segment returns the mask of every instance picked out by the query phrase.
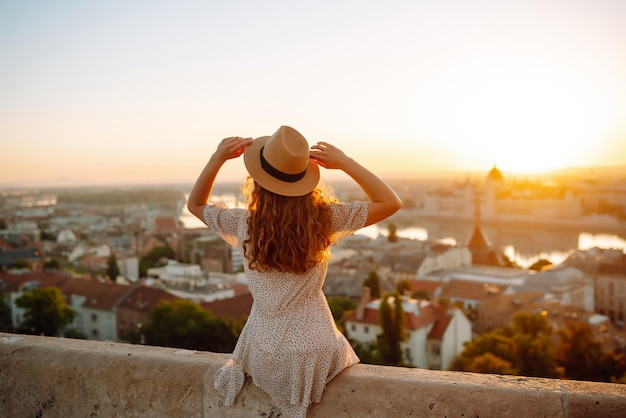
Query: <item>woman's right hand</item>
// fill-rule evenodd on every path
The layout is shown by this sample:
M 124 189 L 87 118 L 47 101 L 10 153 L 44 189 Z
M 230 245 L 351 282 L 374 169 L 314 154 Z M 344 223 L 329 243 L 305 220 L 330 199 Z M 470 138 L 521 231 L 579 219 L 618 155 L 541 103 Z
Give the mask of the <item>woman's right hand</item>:
M 242 155 L 246 147 L 251 144 L 253 140 L 252 138 L 234 137 L 225 138 L 219 143 L 217 148 L 213 155 L 221 161 L 223 162 L 230 159 L 236 158 Z

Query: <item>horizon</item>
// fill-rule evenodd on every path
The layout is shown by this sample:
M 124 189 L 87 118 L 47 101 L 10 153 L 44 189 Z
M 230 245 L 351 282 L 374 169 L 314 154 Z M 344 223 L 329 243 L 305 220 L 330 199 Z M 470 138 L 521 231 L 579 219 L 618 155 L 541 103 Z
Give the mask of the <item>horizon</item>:
M 87 182 L 76 179 L 49 179 L 29 182 L 15 183 L 0 183 L 0 192 L 9 190 L 60 189 L 76 189 L 93 187 L 98 188 L 185 187 L 192 188 L 195 178 L 177 181 L 165 179 L 148 182 L 135 182 L 131 181 L 113 182 Z M 547 180 L 551 181 L 554 177 L 577 176 L 583 174 L 604 177 L 617 174 L 626 178 L 626 164 L 622 165 L 579 167 L 568 167 L 544 172 L 526 173 L 500 170 L 503 174 L 504 178 L 508 180 L 531 179 Z M 458 170 L 418 172 L 399 172 L 377 173 L 383 180 L 390 181 L 396 180 L 441 179 L 455 179 L 485 177 L 494 165 L 484 170 Z M 337 172 L 335 176 L 328 176 L 329 170 L 322 169 L 321 183 L 332 183 L 353 182 L 346 174 Z M 218 175 L 214 186 L 234 185 L 243 184 L 247 175 L 247 171 L 238 177 L 226 177 Z
M 331 142 L 379 176 L 487 171 L 496 165 L 504 174 L 533 175 L 576 167 L 626 166 L 626 13 L 626 2 L 615 0 L 588 2 L 521 0 L 506 2 L 479 0 L 470 5 L 460 0 L 414 2 L 405 0 L 301 4 L 278 0 L 257 4 L 238 0 L 222 4 L 184 0 L 91 3 L 38 1 L 0 5 L 0 90 L 0 151 L 4 157 L 0 172 L 0 186 L 75 184 L 79 185 L 181 183 L 193 182 L 221 139 L 233 135 L 256 137 L 270 135 L 283 123 L 297 128 L 312 144 L 320 140 Z M 236 181 L 246 175 L 241 161 L 228 161 L 220 173 L 220 180 Z

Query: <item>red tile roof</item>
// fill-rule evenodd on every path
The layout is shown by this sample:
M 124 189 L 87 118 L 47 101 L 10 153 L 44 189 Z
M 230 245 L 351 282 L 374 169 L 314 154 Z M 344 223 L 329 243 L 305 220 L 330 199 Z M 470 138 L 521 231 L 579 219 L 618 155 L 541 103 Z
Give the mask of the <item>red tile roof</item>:
M 90 280 L 75 279 L 67 282 L 61 289 L 65 296 L 75 295 L 85 296 L 86 300 L 82 306 L 94 309 L 107 310 L 112 310 L 116 305 L 122 301 L 123 297 L 126 293 L 131 291 L 131 286 L 112 283 L 102 283 Z
M 56 272 L 48 273 L 50 272 L 35 272 L 20 274 L 15 274 L 3 272 L 0 272 L 0 280 L 5 284 L 0 290 L 0 292 L 5 293 L 15 292 L 19 291 L 22 285 L 28 282 L 35 281 L 39 282 L 39 287 L 49 287 L 54 286 L 61 287 L 65 281 L 71 280 L 71 276 L 66 273 Z
M 433 340 L 442 340 L 445 332 L 452 319 L 452 315 L 444 314 L 441 318 L 436 321 L 428 335 L 428 339 Z
M 205 309 L 209 310 L 212 314 L 219 317 L 222 316 L 229 316 L 238 319 L 242 319 L 248 316 L 252 307 L 253 299 L 251 293 L 247 292 L 227 299 L 223 299 L 210 302 L 204 302 L 200 305 Z
M 161 301 L 171 301 L 181 299 L 162 289 L 145 286 L 137 286 L 128 294 L 126 296 L 118 306 L 118 307 L 141 312 L 148 313 Z
M 174 230 L 178 228 L 178 225 L 176 221 L 173 217 L 159 217 L 155 219 L 155 225 L 157 229 L 162 230 Z
M 407 330 L 414 331 L 434 323 L 446 316 L 446 307 L 429 304 L 429 305 L 420 308 L 420 314 L 416 315 L 410 312 L 404 312 L 405 318 L 405 326 Z M 356 319 L 356 309 L 346 316 L 345 321 L 348 321 L 373 325 L 380 325 L 380 317 L 379 310 L 375 308 L 365 308 L 363 312 L 363 317 L 360 321 Z
M 457 298 L 480 301 L 491 295 L 499 294 L 507 288 L 507 285 L 503 285 L 452 279 L 442 287 L 442 296 L 450 298 Z
M 436 290 L 442 286 L 440 282 L 433 281 L 429 280 L 425 280 L 409 279 L 407 281 L 410 287 L 410 290 L 413 292 L 422 290 L 428 292 L 428 294 L 432 296 Z

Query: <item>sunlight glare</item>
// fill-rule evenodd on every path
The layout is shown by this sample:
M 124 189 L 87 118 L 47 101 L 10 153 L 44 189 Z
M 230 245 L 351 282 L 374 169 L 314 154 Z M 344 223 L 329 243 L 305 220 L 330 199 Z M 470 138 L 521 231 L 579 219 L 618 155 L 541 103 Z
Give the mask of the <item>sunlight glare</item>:
M 532 173 L 594 162 L 586 161 L 589 151 L 605 140 L 614 124 L 607 120 L 607 100 L 601 96 L 601 92 L 586 84 L 582 75 L 572 73 L 565 68 L 557 70 L 544 67 L 536 71 L 511 68 L 507 71 L 494 71 L 490 73 L 470 73 L 448 85 L 441 91 L 438 99 L 430 107 L 420 119 L 420 123 L 437 124 L 428 130 L 437 133 L 441 140 L 448 142 L 466 157 L 483 165 L 495 165 L 506 171 Z

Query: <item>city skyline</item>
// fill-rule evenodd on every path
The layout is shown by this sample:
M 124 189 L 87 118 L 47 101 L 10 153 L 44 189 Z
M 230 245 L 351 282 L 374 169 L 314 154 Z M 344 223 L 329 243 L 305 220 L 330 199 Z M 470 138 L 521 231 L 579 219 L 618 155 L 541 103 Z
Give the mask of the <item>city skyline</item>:
M 282 124 L 294 126 L 312 142 L 324 140 L 335 144 L 373 170 L 384 174 L 486 171 L 495 164 L 504 172 L 535 172 L 575 167 L 626 165 L 626 26 L 626 3 L 615 0 L 592 2 L 569 1 L 451 2 L 422 1 L 358 2 L 299 4 L 288 2 L 140 2 L 127 3 L 37 2 L 0 5 L 0 90 L 0 151 L 4 157 L 0 175 L 0 185 L 136 184 L 193 182 L 221 138 L 233 135 L 257 137 L 273 133 Z M 246 174 L 241 160 L 227 162 L 219 180 L 239 180 Z

